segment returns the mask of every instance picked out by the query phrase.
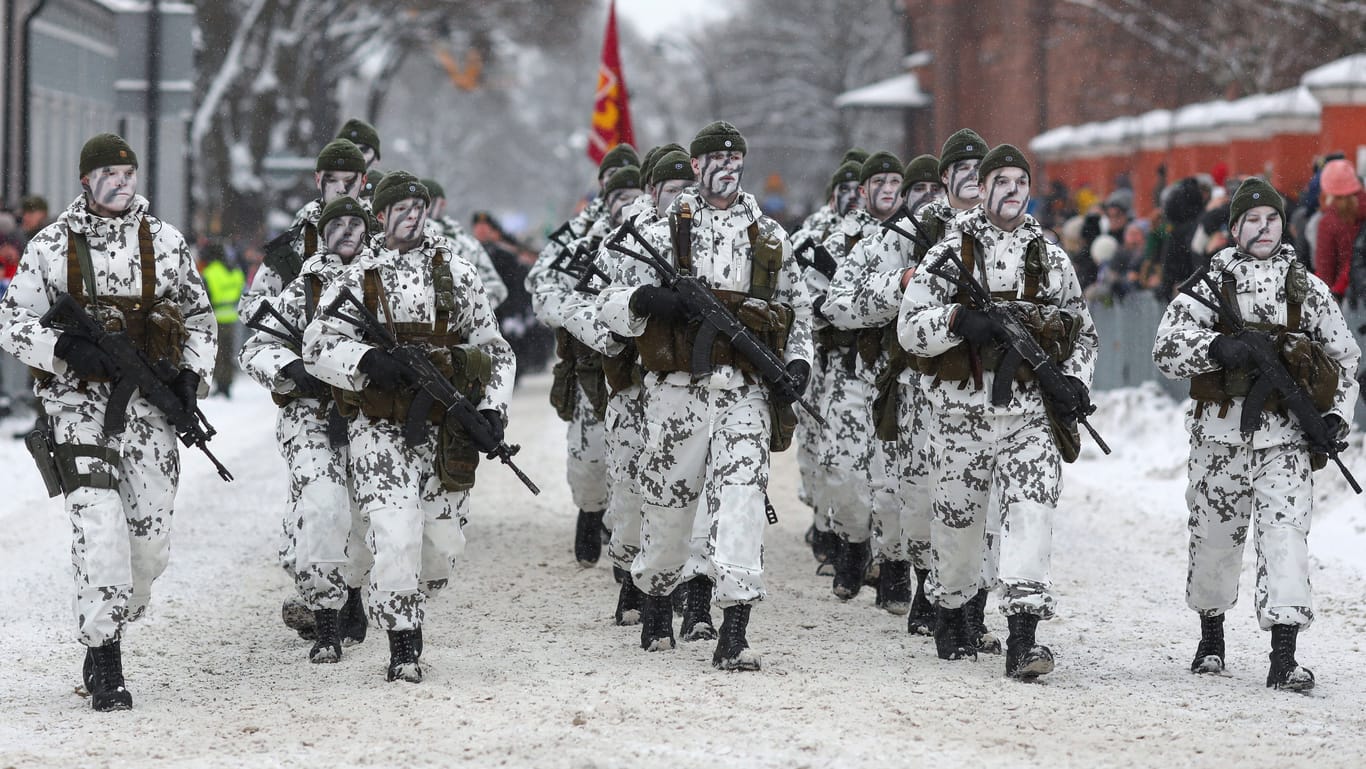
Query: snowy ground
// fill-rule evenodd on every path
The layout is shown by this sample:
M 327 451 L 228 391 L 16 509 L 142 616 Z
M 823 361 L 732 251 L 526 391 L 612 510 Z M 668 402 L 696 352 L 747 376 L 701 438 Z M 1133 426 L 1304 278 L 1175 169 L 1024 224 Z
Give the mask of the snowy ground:
M 934 756 L 967 767 L 1287 766 L 1360 767 L 1366 764 L 1366 670 L 1362 652 L 1366 509 L 1330 468 L 1318 474 L 1320 509 L 1311 544 L 1319 621 L 1302 639 L 1300 659 L 1316 671 L 1320 684 L 1310 697 L 1265 690 L 1267 636 L 1256 629 L 1246 568 L 1243 599 L 1228 620 L 1230 675 L 1198 678 L 1186 672 L 1198 630 L 1195 616 L 1184 607 L 1184 435 L 1176 407 L 1152 389 L 1104 394 L 1096 424 L 1116 451 L 1110 458 L 1088 453 L 1068 470 L 1056 531 L 1054 569 L 1061 615 L 1039 631 L 1058 656 L 1058 670 L 1039 685 L 1006 681 L 1001 657 L 954 663 L 939 662 L 928 639 L 906 636 L 904 620 L 873 609 L 870 589 L 847 604 L 834 599 L 801 541 L 809 516 L 795 504 L 793 456 L 777 458 L 773 498 L 782 515 L 769 534 L 770 599 L 755 610 L 749 640 L 763 655 L 763 672 L 731 675 L 710 668 L 711 644 L 685 644 L 673 653 L 641 653 L 636 630 L 610 624 L 615 591 L 607 564 L 581 572 L 571 558 L 573 512 L 563 478 L 564 431 L 545 402 L 546 380 L 538 377 L 520 391 L 510 438 L 523 444 L 522 465 L 545 489 L 535 500 L 500 466 L 481 468 L 463 578 L 429 609 L 423 684 L 384 683 L 386 644 L 375 632 L 337 665 L 308 665 L 305 645 L 280 625 L 278 608 L 288 584 L 273 559 L 284 471 L 272 441 L 274 409 L 264 393 L 243 382 L 234 401 L 210 400 L 205 407 L 221 432 L 213 446 L 238 479 L 224 486 L 198 452 L 186 451 L 171 566 L 154 591 L 152 615 L 125 638 L 125 668 L 136 710 L 96 715 L 77 691 L 82 651 L 73 638 L 68 576 L 69 528 L 57 501 L 48 501 L 9 420 L 0 423 L 0 460 L 7 469 L 0 530 L 0 767 L 358 766 L 753 767 L 903 766 Z M 1366 480 L 1366 463 L 1358 437 L 1349 464 Z

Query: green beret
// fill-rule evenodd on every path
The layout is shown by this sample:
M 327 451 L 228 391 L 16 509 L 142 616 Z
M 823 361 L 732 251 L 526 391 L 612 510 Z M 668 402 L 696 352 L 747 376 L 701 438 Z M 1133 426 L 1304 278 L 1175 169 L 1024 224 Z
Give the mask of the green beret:
M 892 152 L 880 151 L 871 155 L 860 167 L 858 179 L 861 184 L 875 175 L 885 173 L 895 173 L 899 175 L 903 174 L 903 167 L 901 162 Z
M 841 165 L 849 162 L 853 162 L 860 165 L 869 158 L 870 153 L 862 148 L 854 147 L 846 150 L 840 162 Z
M 691 158 L 679 145 L 678 149 L 669 150 L 662 153 L 656 160 L 651 173 L 651 179 L 653 183 L 658 184 L 671 180 L 695 181 L 695 176 L 691 164 Z
M 982 159 L 978 167 L 978 178 L 985 181 L 990 172 L 1005 167 L 1019 168 L 1031 175 L 1031 169 L 1029 163 L 1023 152 L 1013 145 L 1007 144 L 1001 144 L 991 149 Z
M 695 136 L 689 146 L 689 153 L 691 157 L 700 157 L 711 152 L 724 151 L 737 151 L 743 154 L 746 150 L 745 140 L 736 127 L 727 121 L 715 121 L 703 127 Z
M 939 160 L 933 154 L 921 154 L 907 163 L 904 174 L 903 187 L 908 188 L 915 183 L 926 182 L 937 184 L 941 183 L 941 176 L 939 172 Z
M 1284 220 L 1284 199 L 1268 182 L 1259 177 L 1250 177 L 1241 183 L 1231 198 L 1229 217 L 1229 223 L 1236 224 L 1242 215 L 1252 208 L 1260 206 L 1272 206 Z
M 376 188 L 384 176 L 383 172 L 376 170 L 371 170 L 366 173 L 365 182 L 362 187 L 360 194 L 361 198 L 372 198 Z
M 988 149 L 986 142 L 974 130 L 963 128 L 951 135 L 943 144 L 938 165 L 939 172 L 941 176 L 952 164 L 961 160 L 974 159 L 980 159 L 984 157 Z
M 326 145 L 319 153 L 314 169 L 319 172 L 328 171 L 337 171 L 352 172 L 364 174 L 366 169 L 366 164 L 363 156 L 356 144 L 347 139 L 334 139 Z
M 380 159 L 381 144 L 379 136 L 375 127 L 366 122 L 356 118 L 352 118 L 346 121 L 340 130 L 336 138 L 342 138 L 347 139 L 358 145 L 364 144 L 370 146 L 375 152 L 376 160 Z
M 598 175 L 600 179 L 606 171 L 629 165 L 639 167 L 640 161 L 635 149 L 630 144 L 618 144 L 607 151 L 598 167 Z
M 138 163 L 135 153 L 124 139 L 114 133 L 103 133 L 90 138 L 84 145 L 80 154 L 79 175 L 84 176 L 97 168 L 120 165 L 130 165 L 137 167 Z
M 861 182 L 860 178 L 861 164 L 852 161 L 848 161 L 841 164 L 831 178 L 829 188 L 832 191 L 840 184 L 848 182 Z
M 612 173 L 604 184 L 602 194 L 607 195 L 613 192 L 624 189 L 641 189 L 641 175 L 640 170 L 636 165 L 626 165 Z
M 352 216 L 360 218 L 365 224 L 368 235 L 369 216 L 361 203 L 354 198 L 348 196 L 344 196 L 333 201 L 324 207 L 320 215 L 317 225 L 318 232 L 324 232 L 328 223 L 334 219 L 345 216 Z
M 46 199 L 38 195 L 26 195 L 21 200 L 20 207 L 21 213 L 25 213 L 38 211 L 49 212 L 49 205 Z
M 431 200 L 430 193 L 413 174 L 403 171 L 397 170 L 386 173 L 375 189 L 373 197 L 373 210 L 377 213 L 387 210 L 390 206 L 402 200 L 410 198 L 418 198 L 429 204 Z
M 444 189 L 436 180 L 428 178 L 423 178 L 420 181 L 427 189 L 432 199 L 442 198 L 446 197 Z

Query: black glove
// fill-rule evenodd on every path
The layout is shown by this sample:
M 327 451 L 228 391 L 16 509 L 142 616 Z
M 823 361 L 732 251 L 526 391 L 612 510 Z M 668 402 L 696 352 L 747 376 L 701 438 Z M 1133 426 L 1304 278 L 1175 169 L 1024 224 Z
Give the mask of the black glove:
M 1336 414 L 1328 414 L 1321 423 L 1306 425 L 1301 425 L 1311 452 L 1318 453 L 1328 453 L 1330 449 L 1336 449 L 1338 443 L 1347 434 L 1347 426 L 1343 419 Z
M 812 311 L 814 316 L 828 320 L 828 319 L 823 312 L 823 307 L 826 301 L 826 296 L 823 295 L 816 298 L 812 305 Z
M 811 366 L 804 360 L 795 360 L 787 363 L 786 370 L 790 376 L 775 387 L 774 395 L 777 405 L 782 406 L 790 405 L 799 399 L 804 392 L 808 384 L 811 372 Z
M 502 442 L 505 434 L 505 430 L 502 417 L 497 409 L 482 409 L 478 412 L 483 418 L 487 427 L 487 431 L 480 435 L 472 435 L 471 439 L 479 451 L 486 453 L 494 451 Z
M 359 370 L 368 375 L 372 386 L 380 391 L 389 392 L 396 392 L 418 384 L 410 370 L 386 351 L 378 349 L 371 349 L 364 354 L 359 363 Z
M 195 409 L 198 397 L 198 389 L 200 381 L 200 375 L 189 369 L 182 369 L 174 380 L 170 383 L 170 387 L 187 411 L 191 411 Z
M 1044 388 L 1044 395 L 1058 412 L 1075 417 L 1089 415 L 1093 410 L 1089 397 L 1089 391 L 1085 384 L 1078 378 L 1070 376 L 1066 376 L 1049 388 Z
M 998 323 L 985 313 L 967 306 L 960 306 L 955 312 L 950 321 L 949 330 L 971 343 L 980 347 L 1004 336 L 1004 330 Z
M 1225 369 L 1236 369 L 1245 367 L 1251 359 L 1251 348 L 1244 342 L 1236 337 L 1221 333 L 1211 344 L 1209 348 L 1210 357 Z
M 630 300 L 630 309 L 638 315 L 657 318 L 663 321 L 672 321 L 682 319 L 687 314 L 682 299 L 676 291 L 667 287 L 645 285 L 636 289 Z
M 62 332 L 55 346 L 55 356 L 65 361 L 74 374 L 81 379 L 101 378 L 110 379 L 116 372 L 116 366 L 112 358 L 96 344 L 87 338 L 71 332 Z
M 285 366 L 281 372 L 284 376 L 293 381 L 296 387 L 296 393 L 303 397 L 314 398 L 324 398 L 330 394 L 330 388 L 320 380 L 307 372 L 302 360 L 296 359 Z

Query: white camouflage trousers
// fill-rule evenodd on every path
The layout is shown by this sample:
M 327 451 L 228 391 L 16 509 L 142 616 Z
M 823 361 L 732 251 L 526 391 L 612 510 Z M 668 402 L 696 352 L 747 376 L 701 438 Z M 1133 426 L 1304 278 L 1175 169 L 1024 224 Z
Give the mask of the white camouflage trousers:
M 418 629 L 423 625 L 426 600 L 446 585 L 453 572 L 455 560 L 463 551 L 465 542 L 462 530 L 468 514 L 468 492 L 445 492 L 435 468 L 436 428 L 421 445 L 410 448 L 405 444 L 400 423 L 358 415 L 352 422 L 349 432 L 356 500 L 370 524 L 365 540 L 375 562 L 370 572 L 367 608 L 370 619 L 385 631 Z
M 587 395 L 580 389 L 575 400 L 574 415 L 567 428 L 568 457 L 567 462 L 567 479 L 574 503 L 578 509 L 593 512 L 606 510 L 609 499 L 606 453 L 603 424 L 596 415 Z
M 1307 627 L 1313 620 L 1307 539 L 1312 515 L 1313 488 L 1309 454 L 1301 447 L 1285 445 L 1262 449 L 1216 443 L 1192 438 L 1187 495 L 1190 536 L 1187 605 L 1203 615 L 1220 615 L 1236 604 L 1245 542 L 1250 524 L 1255 525 L 1256 578 L 1255 601 L 1258 623 L 1264 631 L 1279 623 Z
M 1061 458 L 1049 433 L 1046 417 L 1040 413 L 1006 416 L 986 416 L 975 413 L 935 414 L 927 443 L 932 465 L 931 579 L 927 588 L 936 604 L 952 609 L 963 605 L 981 589 L 994 587 L 983 576 L 988 554 L 988 518 L 995 515 L 999 529 L 999 582 L 1003 588 L 1000 607 L 1004 614 L 1028 613 L 1051 619 L 1054 609 L 1050 572 L 1053 515 L 1061 489 Z
M 769 469 L 770 412 L 766 394 L 761 386 L 746 384 L 709 388 L 710 379 L 686 385 L 671 384 L 647 373 L 645 420 L 646 444 L 640 460 L 642 504 L 641 549 L 631 569 L 635 585 L 650 595 L 667 596 L 688 574 L 694 536 L 701 517 L 707 532 L 705 573 L 715 581 L 714 600 L 722 607 L 760 600 L 766 595 L 763 579 L 763 542 Z
M 822 474 L 820 501 L 830 510 L 833 530 L 845 539 L 854 542 L 868 541 L 873 534 L 874 476 L 878 474 L 885 483 L 885 464 L 876 461 L 878 454 L 871 434 L 873 424 L 871 404 L 875 394 L 870 384 L 853 369 L 845 367 L 843 351 L 835 349 L 827 361 L 822 415 L 828 423 L 818 459 Z
M 45 400 L 44 404 L 53 426 L 55 444 L 108 449 L 120 455 L 117 467 L 98 457 L 79 456 L 74 459 L 77 473 L 111 474 L 118 488 L 81 487 L 67 490 L 64 504 L 72 525 L 72 560 L 75 571 L 74 610 L 80 643 L 95 647 L 121 638 L 126 624 L 142 617 L 149 603 L 151 584 L 165 571 L 169 558 L 169 535 L 180 468 L 176 435 L 162 414 L 129 415 L 124 433 L 109 438 L 104 435 L 105 400 L 92 398 L 75 405 Z
M 329 442 L 327 416 L 331 405 L 312 399 L 294 399 L 280 409 L 276 427 L 277 442 L 289 472 L 288 508 L 284 516 L 281 562 L 294 580 L 300 596 L 310 609 L 340 609 L 346 601 L 348 586 L 359 586 L 370 563 L 369 553 L 363 542 L 364 528 L 352 526 L 363 519 L 351 493 L 349 447 L 333 448 Z M 360 536 L 352 542 L 354 528 L 360 528 Z
M 931 487 L 929 475 L 930 465 L 926 449 L 931 414 L 928 400 L 915 382 L 898 384 L 900 391 L 898 401 L 898 441 L 882 443 L 887 457 L 889 477 L 878 504 L 889 492 L 898 506 L 900 532 L 895 553 L 902 556 L 893 560 L 909 560 L 914 569 L 930 569 Z
M 818 499 L 824 499 L 819 489 L 820 479 L 819 451 L 823 439 L 823 430 L 812 415 L 801 408 L 796 408 L 797 425 L 794 436 L 795 457 L 799 473 L 798 496 L 800 502 L 806 506 L 816 508 L 814 523 L 819 530 L 829 531 L 830 525 L 827 511 L 819 507 Z M 810 402 L 817 405 L 824 403 L 824 367 L 819 363 L 821 356 L 817 355 L 810 378 L 810 386 L 806 394 Z

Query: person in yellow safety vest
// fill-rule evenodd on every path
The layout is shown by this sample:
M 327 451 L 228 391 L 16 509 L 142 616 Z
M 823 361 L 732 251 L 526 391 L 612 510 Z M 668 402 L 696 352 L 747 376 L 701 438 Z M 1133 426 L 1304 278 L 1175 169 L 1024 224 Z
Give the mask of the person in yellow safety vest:
M 220 243 L 209 243 L 201 249 L 202 276 L 218 326 L 218 350 L 213 375 L 216 392 L 228 398 L 235 371 L 235 359 L 237 351 L 236 330 L 239 318 L 237 305 L 245 286 L 245 274 L 241 267 L 228 263 L 226 252 Z

